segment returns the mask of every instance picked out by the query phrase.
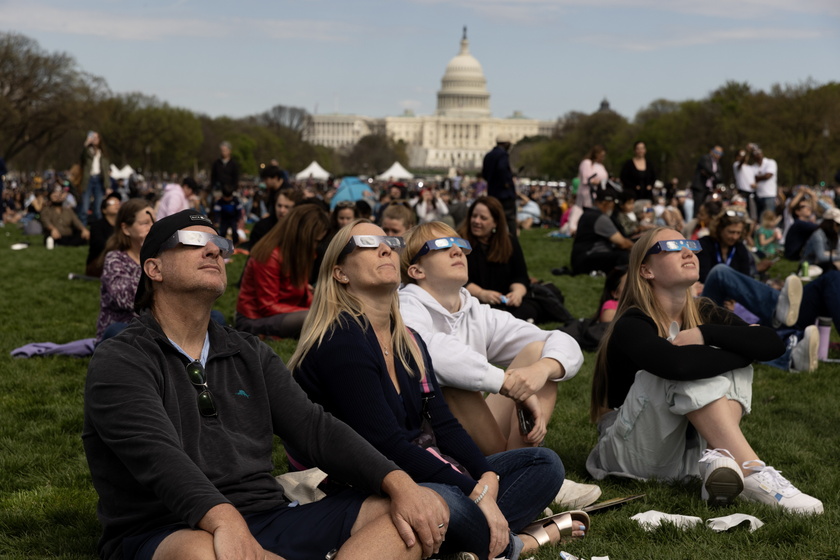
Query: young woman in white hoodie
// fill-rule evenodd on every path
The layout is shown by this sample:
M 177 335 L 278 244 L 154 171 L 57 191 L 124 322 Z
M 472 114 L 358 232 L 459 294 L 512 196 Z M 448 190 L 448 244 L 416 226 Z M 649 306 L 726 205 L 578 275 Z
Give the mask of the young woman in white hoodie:
M 582 365 L 583 355 L 575 340 L 561 331 L 545 331 L 508 313 L 481 303 L 464 288 L 468 278 L 467 254 L 471 249 L 468 241 L 461 239 L 453 229 L 440 221 L 416 226 L 405 235 L 406 248 L 401 257 L 402 277 L 405 284 L 399 293 L 401 313 L 406 324 L 417 331 L 426 343 L 449 408 L 485 454 L 489 455 L 509 449 L 541 445 L 557 398 L 557 382 L 572 379 Z M 590 503 L 600 495 L 599 487 L 590 485 L 572 490 L 568 480 L 560 494 L 567 494 L 564 503 L 581 508 L 581 499 Z M 520 428 L 520 409 L 533 419 L 533 427 L 523 434 Z

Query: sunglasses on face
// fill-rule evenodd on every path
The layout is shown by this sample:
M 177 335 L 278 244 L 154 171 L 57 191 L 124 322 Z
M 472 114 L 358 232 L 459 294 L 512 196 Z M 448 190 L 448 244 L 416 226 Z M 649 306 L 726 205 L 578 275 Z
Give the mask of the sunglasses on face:
M 400 252 L 404 249 L 405 243 L 403 237 L 391 236 L 369 235 L 353 235 L 343 250 L 341 255 L 346 255 L 350 253 L 356 248 L 377 248 L 382 244 L 384 244 L 394 251 Z
M 186 366 L 186 371 L 190 381 L 199 392 L 197 398 L 198 408 L 201 415 L 207 417 L 213 417 L 217 416 L 217 411 L 213 397 L 209 390 L 207 382 L 204 368 L 199 361 L 194 361 Z
M 215 234 L 200 231 L 184 230 L 179 230 L 172 235 L 168 240 L 161 245 L 161 252 L 175 247 L 179 244 L 197 247 L 204 247 L 211 242 L 219 248 L 223 258 L 229 258 L 233 253 L 234 249 L 233 242 L 225 238 Z
M 700 252 L 702 248 L 698 240 L 692 240 L 681 239 L 679 240 L 668 240 L 660 241 L 655 244 L 647 251 L 646 256 L 663 252 L 673 252 L 680 251 L 684 248 L 687 248 L 693 252 Z
M 465 255 L 471 253 L 471 244 L 465 239 L 454 237 L 443 237 L 435 239 L 426 242 L 412 259 L 410 264 L 414 264 L 423 256 L 432 251 L 446 249 L 455 246 L 461 248 Z

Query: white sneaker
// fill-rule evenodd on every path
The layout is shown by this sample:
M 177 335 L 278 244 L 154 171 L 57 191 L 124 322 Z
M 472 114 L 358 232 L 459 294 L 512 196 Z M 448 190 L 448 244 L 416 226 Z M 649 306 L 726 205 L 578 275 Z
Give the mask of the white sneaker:
M 783 508 L 795 513 L 808 514 L 823 514 L 823 505 L 821 501 L 809 495 L 803 493 L 794 486 L 774 468 L 766 465 L 763 461 L 755 460 L 743 463 L 744 468 L 755 472 L 744 479 L 744 490 L 741 496 L 748 501 L 758 502 Z
M 593 503 L 601 496 L 602 492 L 598 485 L 577 483 L 569 479 L 565 479 L 557 495 L 553 501 L 560 505 L 564 509 L 580 509 Z
M 701 492 L 701 498 L 707 501 L 709 505 L 724 506 L 731 504 L 734 500 L 744 490 L 744 478 L 740 468 L 731 453 L 725 449 L 706 449 L 700 460 L 701 466 L 701 474 L 703 481 Z
M 819 331 L 816 325 L 810 325 L 804 329 L 803 337 L 796 345 L 793 349 L 791 355 L 791 371 L 800 372 L 812 372 L 816 370 L 818 366 Z
M 780 325 L 791 326 L 795 324 L 798 318 L 803 289 L 802 282 L 797 275 L 789 275 L 786 279 L 778 299 L 774 316 L 774 322 Z

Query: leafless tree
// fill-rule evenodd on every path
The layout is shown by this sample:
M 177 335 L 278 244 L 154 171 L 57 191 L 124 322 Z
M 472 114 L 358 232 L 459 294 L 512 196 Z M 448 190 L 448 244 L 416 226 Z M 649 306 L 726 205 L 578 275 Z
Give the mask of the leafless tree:
M 108 90 L 103 81 L 78 69 L 76 62 L 72 57 L 64 53 L 49 53 L 42 49 L 36 41 L 16 33 L 0 33 L 0 153 L 9 161 L 29 146 L 44 148 L 61 138 L 67 131 L 77 128 L 85 118 L 93 102 Z

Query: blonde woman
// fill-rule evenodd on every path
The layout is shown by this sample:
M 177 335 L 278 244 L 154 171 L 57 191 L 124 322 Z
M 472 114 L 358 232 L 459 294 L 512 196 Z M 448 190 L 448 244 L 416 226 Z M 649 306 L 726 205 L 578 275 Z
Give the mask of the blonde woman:
M 297 380 L 312 400 L 349 425 L 418 482 L 431 488 L 443 497 L 450 509 L 450 519 L 441 553 L 469 552 L 483 558 L 500 556 L 515 559 L 523 549 L 533 550 L 543 542 L 558 542 L 562 536 L 582 536 L 589 519 L 583 514 L 567 514 L 550 518 L 531 528 L 527 525 L 553 498 L 563 481 L 563 465 L 554 452 L 544 448 L 528 448 L 485 457 L 449 411 L 441 393 L 423 341 L 404 324 L 399 311 L 400 253 L 405 245 L 402 238 L 384 235 L 384 230 L 365 220 L 355 220 L 340 230 L 331 241 L 321 266 L 310 311 L 304 324 L 299 345 L 289 364 Z M 292 466 L 307 462 L 295 449 L 287 448 Z M 526 529 L 536 536 L 515 534 Z
M 631 251 L 628 273 L 616 316 L 604 338 L 598 354 L 593 381 L 591 418 L 598 423 L 599 441 L 587 460 L 587 470 L 598 480 L 610 475 L 640 479 L 680 480 L 700 476 L 703 482 L 701 496 L 711 504 L 730 504 L 737 496 L 799 513 L 822 513 L 822 502 L 798 490 L 775 469 L 763 463 L 740 429 L 741 418 L 751 411 L 753 360 L 768 361 L 784 353 L 784 344 L 771 328 L 748 325 L 711 301 L 692 298 L 692 287 L 698 281 L 700 243 L 667 228 L 657 228 L 643 235 Z

